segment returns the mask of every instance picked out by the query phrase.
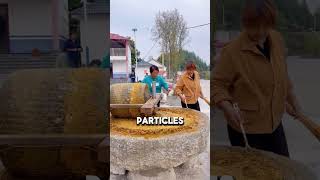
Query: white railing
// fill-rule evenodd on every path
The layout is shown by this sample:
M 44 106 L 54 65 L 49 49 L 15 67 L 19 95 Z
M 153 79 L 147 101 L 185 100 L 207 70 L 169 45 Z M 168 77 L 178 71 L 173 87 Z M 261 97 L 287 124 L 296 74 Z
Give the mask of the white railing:
M 126 56 L 126 49 L 124 48 L 110 48 L 110 55 L 113 56 Z

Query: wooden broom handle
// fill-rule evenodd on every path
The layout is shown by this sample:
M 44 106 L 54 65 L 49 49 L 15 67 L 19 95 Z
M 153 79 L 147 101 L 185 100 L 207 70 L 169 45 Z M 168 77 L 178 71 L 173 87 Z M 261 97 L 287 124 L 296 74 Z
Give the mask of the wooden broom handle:
M 314 121 L 302 114 L 301 114 L 296 118 L 310 131 L 311 131 L 311 132 L 320 142 L 320 125 L 314 122 Z
M 202 98 L 210 107 L 210 102 L 207 98 L 203 97 Z

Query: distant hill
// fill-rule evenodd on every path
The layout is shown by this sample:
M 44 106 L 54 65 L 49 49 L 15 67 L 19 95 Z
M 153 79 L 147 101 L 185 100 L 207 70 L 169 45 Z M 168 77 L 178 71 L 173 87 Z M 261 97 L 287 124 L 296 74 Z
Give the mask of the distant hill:
M 274 0 L 275 3 L 279 12 L 278 23 L 278 27 L 280 30 L 295 31 L 309 31 L 314 28 L 314 20 L 313 13 L 317 11 L 318 16 L 320 16 L 320 10 L 319 12 L 320 4 L 320 0 Z M 241 27 L 241 13 L 243 5 L 243 1 L 235 0 L 226 0 L 220 1 L 217 5 L 217 28 L 228 30 L 239 30 Z M 222 9 L 224 9 L 224 14 L 222 10 Z M 224 24 L 222 23 L 224 18 Z M 316 23 L 318 24 L 320 23 L 320 21 Z M 320 19 L 320 17 L 316 19 Z
M 172 61 L 171 62 L 171 71 L 174 75 L 177 71 L 183 71 L 185 70 L 185 66 L 188 61 L 192 61 L 196 66 L 198 71 L 199 72 L 202 79 L 208 79 L 210 78 L 209 74 L 210 70 L 209 65 L 202 59 L 194 52 L 191 52 L 186 50 L 182 50 L 177 58 Z M 168 67 L 168 60 L 166 57 L 164 60 L 164 64 Z M 161 63 L 161 54 L 157 59 L 157 61 Z

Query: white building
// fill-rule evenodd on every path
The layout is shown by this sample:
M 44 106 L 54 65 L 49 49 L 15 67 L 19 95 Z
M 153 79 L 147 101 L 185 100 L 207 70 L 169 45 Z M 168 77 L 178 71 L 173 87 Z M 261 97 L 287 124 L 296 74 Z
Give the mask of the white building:
M 167 70 L 166 66 L 163 65 L 155 60 L 151 60 L 149 61 L 142 61 L 138 62 L 137 69 L 135 71 L 137 79 L 137 81 L 142 80 L 146 75 L 146 74 L 150 75 L 150 66 L 154 65 L 158 67 L 159 69 L 159 75 L 164 77 L 165 78 L 167 77 L 167 73 L 166 68 Z
M 165 66 L 157 61 L 153 59 L 152 59 L 149 61 L 147 62 L 158 67 L 159 69 L 159 75 L 161 75 L 166 78 L 167 76 L 167 70 L 166 66 Z
M 61 50 L 63 47 L 63 43 L 68 36 L 69 32 L 68 4 L 68 0 L 0 0 L 0 17 L 2 22 L 0 26 L 4 27 L 0 34 L 0 53 L 31 53 L 33 49 L 37 48 L 41 52 L 49 52 Z
M 85 24 L 84 11 L 83 7 L 77 9 L 72 12 L 73 17 L 80 20 L 80 30 L 81 36 L 80 34 L 81 45 L 83 49 L 82 55 L 81 60 L 82 58 L 82 64 L 89 64 L 92 60 L 97 59 L 102 60 L 103 56 L 107 55 L 109 47 L 108 40 L 109 42 L 109 20 L 110 14 L 109 5 L 106 0 L 88 0 L 87 7 L 87 24 Z M 88 54 L 86 52 L 86 47 L 88 47 Z M 88 59 L 87 58 L 88 55 Z
M 110 54 L 110 58 L 112 73 L 112 78 L 115 79 L 124 79 L 124 81 L 128 81 L 129 75 L 132 71 L 131 58 L 131 52 L 129 43 L 130 39 L 119 35 L 111 33 L 110 36 L 111 43 Z
M 138 81 L 142 81 L 147 74 L 150 75 L 149 69 L 152 64 L 149 63 L 145 61 L 142 61 L 138 62 L 138 63 L 137 67 L 135 71 L 137 79 L 135 80 Z

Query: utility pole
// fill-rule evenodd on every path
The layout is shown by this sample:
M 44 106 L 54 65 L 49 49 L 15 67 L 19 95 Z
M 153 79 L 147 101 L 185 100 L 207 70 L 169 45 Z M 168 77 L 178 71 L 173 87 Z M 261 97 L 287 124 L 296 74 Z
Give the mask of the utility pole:
M 87 14 L 87 0 L 83 0 L 84 14 L 84 37 L 83 35 L 84 39 L 85 46 L 86 62 L 86 66 L 90 65 L 89 64 L 89 50 L 87 38 L 87 31 L 88 33 L 87 28 L 88 17 Z
M 162 63 L 163 68 L 164 66 L 164 55 L 162 51 L 161 55 Z
M 225 25 L 225 13 L 224 0 L 222 0 L 222 19 L 223 17 L 222 22 L 224 28 Z
M 132 31 L 134 32 L 135 46 L 135 51 L 134 49 L 135 53 L 134 51 L 135 55 L 135 71 L 137 68 L 138 59 L 137 56 L 137 43 L 136 34 L 137 28 L 133 28 Z
M 169 51 L 170 53 L 169 54 L 169 58 L 168 71 L 168 79 L 170 79 L 171 71 L 170 73 L 171 67 L 170 63 L 171 65 L 171 51 Z
M 317 16 L 316 18 L 317 14 L 315 12 L 314 17 L 314 32 L 316 32 L 317 20 Z

